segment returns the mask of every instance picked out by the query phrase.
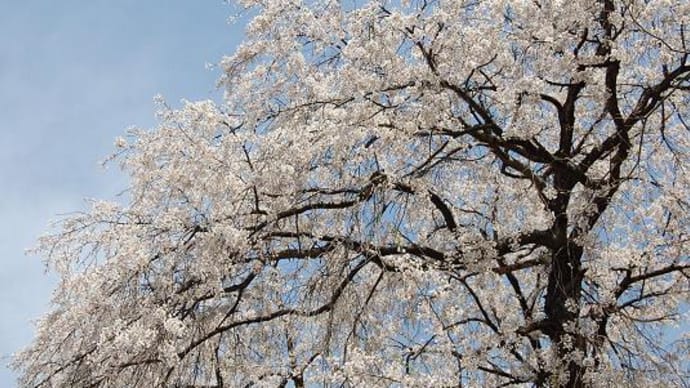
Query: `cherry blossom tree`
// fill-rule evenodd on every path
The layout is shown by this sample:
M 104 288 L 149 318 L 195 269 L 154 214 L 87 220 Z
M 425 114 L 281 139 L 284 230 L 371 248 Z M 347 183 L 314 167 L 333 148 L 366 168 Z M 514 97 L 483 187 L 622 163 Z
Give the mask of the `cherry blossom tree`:
M 240 5 L 253 11 L 245 43 L 221 62 L 224 102 L 187 102 L 178 110 L 161 103 L 158 128 L 135 131 L 117 142 L 117 159 L 131 179 L 126 203 L 93 201 L 89 210 L 63 220 L 57 232 L 41 239 L 38 250 L 61 279 L 50 312 L 39 322 L 35 341 L 14 359 L 24 387 L 426 386 L 535 386 L 539 387 L 688 386 L 690 342 L 687 323 L 690 288 L 690 33 L 690 2 L 627 0 L 509 1 L 501 0 L 325 1 L 243 0 Z

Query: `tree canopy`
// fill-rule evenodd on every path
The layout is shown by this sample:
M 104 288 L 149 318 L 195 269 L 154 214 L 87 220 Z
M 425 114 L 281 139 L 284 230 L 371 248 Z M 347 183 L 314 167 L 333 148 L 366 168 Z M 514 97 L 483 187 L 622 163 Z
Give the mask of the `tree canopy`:
M 35 341 L 13 361 L 22 385 L 39 387 L 432 386 L 528 386 L 547 387 L 687 385 L 690 378 L 687 315 L 690 292 L 690 37 L 690 2 L 626 0 L 510 1 L 500 0 L 324 1 L 242 0 L 239 5 L 253 11 L 244 44 L 220 62 L 223 102 L 187 102 L 175 110 L 162 103 L 155 129 L 134 131 L 118 141 L 116 158 L 131 179 L 126 203 L 92 201 L 90 210 L 65 218 L 57 232 L 40 239 L 39 250 L 60 279 L 51 311 L 39 322 Z

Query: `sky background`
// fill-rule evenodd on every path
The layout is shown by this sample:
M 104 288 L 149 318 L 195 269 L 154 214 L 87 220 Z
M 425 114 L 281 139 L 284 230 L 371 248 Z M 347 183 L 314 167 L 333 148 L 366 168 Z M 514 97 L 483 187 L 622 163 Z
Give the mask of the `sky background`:
M 242 20 L 230 25 L 228 19 L 235 10 L 222 0 L 64 0 L 59 2 L 44 0 L 0 0 L 0 221 L 0 364 L 0 387 L 15 387 L 15 376 L 7 367 L 11 354 L 30 343 L 33 327 L 31 322 L 47 311 L 55 278 L 45 273 L 41 259 L 24 253 L 59 215 L 84 209 L 84 198 L 115 199 L 117 194 L 127 187 L 127 182 L 115 164 L 104 170 L 100 163 L 114 150 L 113 140 L 131 126 L 150 128 L 155 126 L 153 97 L 160 93 L 171 106 L 178 106 L 181 99 L 217 99 L 220 93 L 214 88 L 219 72 L 205 68 L 207 63 L 218 63 L 223 54 L 230 54 L 242 38 Z

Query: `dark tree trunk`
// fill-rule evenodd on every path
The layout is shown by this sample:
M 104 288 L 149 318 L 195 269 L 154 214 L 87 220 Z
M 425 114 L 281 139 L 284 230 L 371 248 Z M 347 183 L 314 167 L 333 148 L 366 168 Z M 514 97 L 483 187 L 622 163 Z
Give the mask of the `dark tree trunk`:
M 551 203 L 550 207 L 555 217 L 551 230 L 553 234 L 554 244 L 551 250 L 551 264 L 544 307 L 546 316 L 545 333 L 557 348 L 557 356 L 567 368 L 569 375 L 567 382 L 562 386 L 570 388 L 583 387 L 583 380 L 584 368 L 579 363 L 572 361 L 565 361 L 573 351 L 586 352 L 586 342 L 578 335 L 566 332 L 565 325 L 576 320 L 579 314 L 579 303 L 582 289 L 583 273 L 581 262 L 583 251 L 582 246 L 574 242 L 569 230 L 569 221 L 567 212 L 571 191 L 577 181 L 564 169 L 556 168 L 554 174 L 554 185 L 559 194 Z

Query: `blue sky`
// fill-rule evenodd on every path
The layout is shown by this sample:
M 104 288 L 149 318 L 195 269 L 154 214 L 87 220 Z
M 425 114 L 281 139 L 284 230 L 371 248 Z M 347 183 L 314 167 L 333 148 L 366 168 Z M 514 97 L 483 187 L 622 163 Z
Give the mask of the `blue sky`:
M 92 0 L 88 1 L 0 0 L 0 218 L 0 387 L 14 387 L 14 377 L 6 366 L 10 355 L 29 342 L 32 336 L 31 322 L 47 310 L 55 278 L 45 274 L 41 259 L 24 253 L 57 215 L 85 208 L 82 199 L 90 197 L 112 199 L 128 184 L 114 166 L 105 171 L 99 164 L 112 151 L 114 138 L 131 126 L 150 128 L 155 125 L 153 96 L 160 93 L 174 107 L 184 98 L 192 100 L 219 97 L 214 85 L 219 73 L 205 68 L 206 63 L 216 63 L 222 55 L 231 53 L 242 38 L 242 23 L 229 24 L 227 20 L 234 10 L 222 0 Z

